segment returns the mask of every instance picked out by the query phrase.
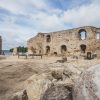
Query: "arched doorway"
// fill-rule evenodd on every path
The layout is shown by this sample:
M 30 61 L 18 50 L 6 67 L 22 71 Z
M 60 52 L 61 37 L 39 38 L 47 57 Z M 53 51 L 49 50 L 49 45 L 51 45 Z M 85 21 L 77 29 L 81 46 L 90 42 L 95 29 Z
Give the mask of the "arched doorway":
M 79 32 L 79 36 L 80 40 L 85 40 L 87 35 L 87 33 L 85 29 L 80 29 Z
M 62 45 L 61 48 L 61 53 L 65 53 L 67 50 L 67 49 L 66 45 Z
M 86 49 L 86 45 L 85 44 L 81 44 L 80 46 L 82 54 L 83 53 L 85 53 Z
M 50 46 L 46 46 L 46 54 L 49 54 L 50 52 Z

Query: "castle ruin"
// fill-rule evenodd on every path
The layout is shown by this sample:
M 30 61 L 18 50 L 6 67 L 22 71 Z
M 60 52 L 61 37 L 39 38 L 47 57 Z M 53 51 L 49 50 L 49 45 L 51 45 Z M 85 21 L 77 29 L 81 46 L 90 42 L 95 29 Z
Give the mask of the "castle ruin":
M 91 26 L 85 26 L 83 27 L 75 28 L 67 30 L 60 31 L 56 32 L 44 33 L 39 33 L 34 37 L 33 37 L 27 41 L 28 49 L 28 50 L 33 52 L 37 54 L 50 55 L 57 55 L 59 56 L 63 54 L 67 54 L 68 55 L 73 54 L 77 54 L 77 55 L 81 53 L 84 54 L 88 52 L 94 53 L 92 52 L 98 53 L 98 52 L 100 49 L 100 28 L 98 28 Z

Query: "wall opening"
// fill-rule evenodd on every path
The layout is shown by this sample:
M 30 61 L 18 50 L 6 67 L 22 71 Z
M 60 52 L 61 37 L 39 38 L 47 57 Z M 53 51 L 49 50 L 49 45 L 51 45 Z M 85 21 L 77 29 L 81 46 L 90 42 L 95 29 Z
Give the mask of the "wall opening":
M 46 54 L 49 54 L 50 52 L 50 46 L 46 46 Z
M 99 41 L 100 37 L 100 33 L 96 33 L 96 39 L 98 39 Z
M 30 49 L 34 55 L 36 52 L 36 47 L 35 49 L 32 45 L 30 48 Z
M 46 42 L 50 42 L 51 41 L 51 37 L 52 36 L 48 35 L 46 37 Z
M 82 54 L 83 53 L 85 53 L 86 49 L 86 45 L 85 44 L 81 44 L 80 46 Z
M 87 35 L 87 33 L 85 29 L 81 29 L 80 28 L 79 33 L 80 40 L 85 40 Z
M 61 48 L 61 53 L 65 53 L 67 50 L 67 49 L 66 45 L 62 45 Z
M 57 56 L 57 52 L 54 52 L 54 55 Z

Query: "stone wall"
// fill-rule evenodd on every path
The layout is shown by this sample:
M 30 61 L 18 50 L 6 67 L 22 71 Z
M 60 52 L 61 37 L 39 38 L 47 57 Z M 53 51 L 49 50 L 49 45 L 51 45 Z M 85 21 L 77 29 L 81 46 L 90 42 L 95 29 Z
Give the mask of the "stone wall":
M 96 52 L 96 50 L 100 50 L 100 28 L 98 28 L 90 26 L 85 26 L 83 27 L 82 27 L 66 30 L 56 32 L 44 33 L 39 33 L 34 37 L 28 40 L 27 45 L 28 43 L 28 48 L 29 50 L 33 50 L 34 49 L 37 54 L 39 53 L 51 55 L 62 55 L 64 52 L 64 54 L 79 53 L 83 52 L 84 53 L 89 51 L 90 52 Z

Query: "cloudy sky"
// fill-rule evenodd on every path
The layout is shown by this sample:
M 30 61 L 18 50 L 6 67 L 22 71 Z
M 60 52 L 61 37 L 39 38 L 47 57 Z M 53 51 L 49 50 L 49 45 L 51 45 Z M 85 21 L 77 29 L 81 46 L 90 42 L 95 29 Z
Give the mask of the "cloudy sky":
M 93 26 L 100 27 L 100 0 L 0 0 L 0 35 L 2 36 L 3 40 L 3 49 L 7 49 L 21 45 L 21 46 L 25 46 L 26 44 L 27 39 L 28 39 L 31 37 L 36 35 L 38 31 L 39 32 L 46 32 L 57 31 L 72 28 L 83 26 Z

